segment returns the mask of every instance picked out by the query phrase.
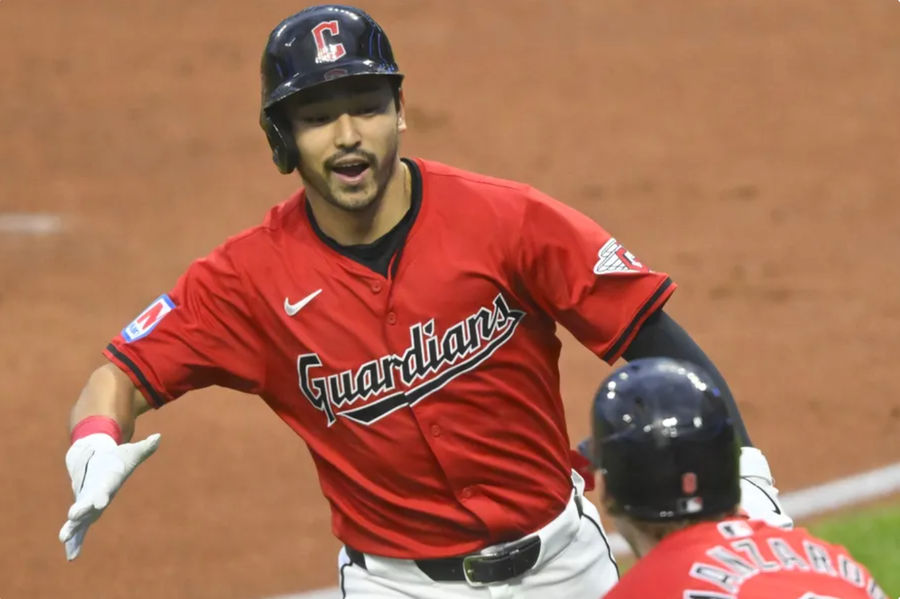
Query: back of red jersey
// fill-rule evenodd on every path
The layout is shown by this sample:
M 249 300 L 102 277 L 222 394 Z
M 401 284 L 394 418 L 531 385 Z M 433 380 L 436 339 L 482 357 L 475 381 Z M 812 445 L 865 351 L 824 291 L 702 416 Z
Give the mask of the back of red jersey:
M 864 567 L 855 561 L 844 548 L 813 537 L 804 529 L 785 530 L 769 526 L 763 522 L 734 519 L 698 524 L 669 535 L 633 567 L 605 598 L 610 599 L 640 598 L 703 599 L 886 599 L 886 595 Z

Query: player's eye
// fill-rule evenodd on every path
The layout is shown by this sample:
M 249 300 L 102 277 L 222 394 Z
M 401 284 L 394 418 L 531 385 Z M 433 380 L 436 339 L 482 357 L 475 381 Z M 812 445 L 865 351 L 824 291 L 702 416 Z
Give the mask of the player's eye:
M 300 120 L 304 123 L 312 125 L 319 125 L 324 124 L 332 120 L 332 116 L 325 114 L 311 114 L 307 115 L 301 115 Z
M 380 106 L 376 103 L 372 103 L 370 104 L 364 105 L 358 108 L 358 114 L 374 114 L 380 112 Z

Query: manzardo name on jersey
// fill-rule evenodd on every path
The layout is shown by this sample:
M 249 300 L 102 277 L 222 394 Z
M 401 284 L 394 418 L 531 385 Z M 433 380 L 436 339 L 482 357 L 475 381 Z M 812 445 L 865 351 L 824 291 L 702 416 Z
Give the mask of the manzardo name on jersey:
M 491 308 L 482 307 L 466 318 L 450 327 L 439 337 L 435 332 L 434 319 L 410 326 L 410 346 L 400 355 L 385 355 L 365 363 L 358 368 L 324 376 L 314 376 L 315 370 L 324 364 L 317 353 L 299 354 L 297 361 L 300 392 L 316 409 L 324 412 L 330 427 L 338 415 L 368 426 L 404 406 L 411 406 L 440 389 L 456 377 L 477 367 L 512 337 L 525 312 L 511 308 L 501 293 L 494 298 Z M 375 397 L 362 406 L 352 406 Z

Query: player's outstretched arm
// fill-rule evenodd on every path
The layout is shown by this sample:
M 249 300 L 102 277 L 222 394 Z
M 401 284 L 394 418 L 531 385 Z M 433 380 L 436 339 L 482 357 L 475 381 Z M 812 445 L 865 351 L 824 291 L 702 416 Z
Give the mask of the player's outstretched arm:
M 65 460 L 72 484 L 75 500 L 68 511 L 67 520 L 60 530 L 59 539 L 65 546 L 67 560 L 73 560 L 79 555 L 87 528 L 100 517 L 109 502 L 133 470 L 156 450 L 161 435 L 154 434 L 139 442 L 129 443 L 137 416 L 149 409 L 149 405 L 127 376 L 112 364 L 106 364 L 93 372 L 72 409 L 70 417 L 70 430 L 74 441 L 66 455 Z

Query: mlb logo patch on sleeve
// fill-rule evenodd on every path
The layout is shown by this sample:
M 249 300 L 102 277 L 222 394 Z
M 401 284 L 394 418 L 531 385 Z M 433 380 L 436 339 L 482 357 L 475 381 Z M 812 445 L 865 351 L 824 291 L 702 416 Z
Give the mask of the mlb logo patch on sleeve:
M 155 327 L 175 306 L 173 302 L 167 294 L 163 294 L 151 303 L 141 314 L 122 330 L 121 334 L 125 341 L 130 343 L 145 336 L 151 332 Z

